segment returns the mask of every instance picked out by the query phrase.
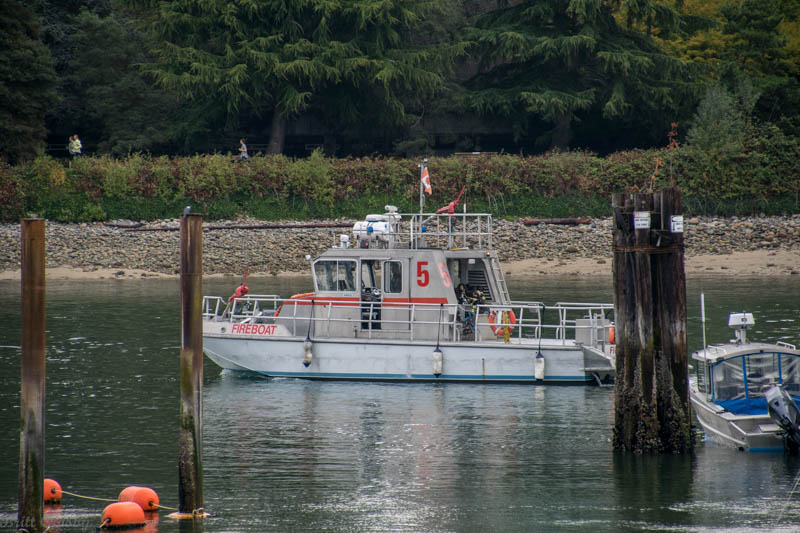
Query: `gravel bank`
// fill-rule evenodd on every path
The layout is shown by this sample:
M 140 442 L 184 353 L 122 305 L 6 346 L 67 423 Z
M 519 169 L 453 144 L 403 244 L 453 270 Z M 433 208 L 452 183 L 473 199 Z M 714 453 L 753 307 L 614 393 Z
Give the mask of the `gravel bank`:
M 121 277 L 143 277 L 159 275 L 175 275 L 179 266 L 179 235 L 177 231 L 128 231 L 124 228 L 102 224 L 61 224 L 48 222 L 46 232 L 47 270 L 65 268 L 78 272 L 105 274 Z M 495 246 L 503 263 L 510 265 L 510 272 L 530 274 L 572 273 L 611 274 L 611 219 L 595 219 L 589 224 L 576 226 L 548 225 L 526 226 L 518 222 L 495 219 L 494 224 Z M 338 234 L 350 232 L 345 228 L 294 228 L 290 229 L 221 229 L 205 231 L 203 242 L 205 274 L 241 275 L 248 266 L 251 274 L 308 273 L 306 254 L 317 255 L 331 245 Z M 758 254 L 770 274 L 788 275 L 800 273 L 800 216 L 786 217 L 712 218 L 687 218 L 685 226 L 687 262 L 710 256 L 735 256 L 743 253 Z M 19 269 L 20 224 L 1 224 L 0 229 L 0 269 L 8 280 Z M 735 262 L 727 258 L 710 268 L 735 273 Z M 225 223 L 213 222 L 213 226 L 255 224 L 260 221 L 238 220 Z M 147 225 L 149 227 L 178 227 L 177 219 Z M 770 261 L 769 257 L 781 257 L 782 261 Z M 514 270 L 514 264 L 526 266 Z M 318 223 L 343 222 L 326 220 Z

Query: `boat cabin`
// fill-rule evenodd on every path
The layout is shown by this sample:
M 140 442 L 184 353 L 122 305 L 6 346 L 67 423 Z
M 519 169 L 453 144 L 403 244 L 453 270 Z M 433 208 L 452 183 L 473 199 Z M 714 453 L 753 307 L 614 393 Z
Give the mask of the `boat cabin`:
M 712 402 L 735 414 L 761 414 L 767 412 L 765 394 L 773 385 L 779 385 L 793 397 L 800 397 L 800 354 L 793 345 L 782 342 L 769 344 L 746 341 L 746 330 L 755 324 L 751 313 L 735 313 L 730 315 L 729 326 L 735 329 L 736 338 L 727 344 L 707 347 L 694 353 L 692 357 L 694 361 L 698 391 L 705 401 Z
M 380 338 L 395 338 L 397 332 L 408 331 L 413 320 L 416 338 L 435 338 L 440 325 L 462 318 L 452 316 L 460 306 L 466 310 L 471 305 L 508 305 L 509 297 L 498 258 L 491 246 L 491 216 L 483 214 L 435 215 L 404 215 L 408 220 L 404 227 L 402 218 L 392 206 L 388 206 L 384 215 L 372 215 L 354 225 L 352 243 L 349 235 L 340 235 L 338 245 L 331 248 L 312 261 L 311 267 L 314 283 L 314 294 L 298 295 L 304 300 L 313 300 L 310 306 L 315 314 L 323 312 L 333 320 L 317 326 L 319 335 Z

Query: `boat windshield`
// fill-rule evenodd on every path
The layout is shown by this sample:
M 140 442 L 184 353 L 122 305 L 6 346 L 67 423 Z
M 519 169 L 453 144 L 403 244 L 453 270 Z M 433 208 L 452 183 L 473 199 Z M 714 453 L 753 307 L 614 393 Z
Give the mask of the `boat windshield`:
M 356 261 L 352 260 L 319 260 L 314 265 L 314 276 L 318 291 L 327 291 L 348 292 L 355 291 L 356 285 Z
M 773 385 L 781 384 L 786 391 L 793 395 L 800 395 L 800 357 L 792 354 L 770 353 L 744 354 L 743 355 L 723 360 L 713 365 L 712 370 L 713 397 L 715 402 L 726 402 L 735 400 L 758 399 L 763 398 L 767 390 Z

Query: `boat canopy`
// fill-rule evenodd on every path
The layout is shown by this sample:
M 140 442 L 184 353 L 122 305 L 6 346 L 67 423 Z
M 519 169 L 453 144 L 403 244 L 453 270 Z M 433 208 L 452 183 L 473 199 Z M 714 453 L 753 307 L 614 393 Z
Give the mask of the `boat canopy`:
M 702 360 L 697 361 L 698 390 L 710 396 L 711 401 L 736 414 L 756 414 L 766 412 L 767 407 L 765 398 L 766 390 L 775 385 L 781 385 L 790 395 L 800 397 L 800 353 L 788 346 L 786 351 L 776 351 L 772 344 L 772 351 L 743 351 L 737 354 L 731 354 L 724 358 L 710 361 Z

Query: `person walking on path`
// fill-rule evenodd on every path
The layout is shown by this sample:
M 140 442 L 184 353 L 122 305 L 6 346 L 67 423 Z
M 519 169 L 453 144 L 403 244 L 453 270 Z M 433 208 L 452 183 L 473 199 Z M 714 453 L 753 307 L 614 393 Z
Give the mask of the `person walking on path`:
M 82 145 L 77 133 L 69 138 L 68 151 L 70 156 L 70 160 L 69 167 L 72 168 L 72 160 L 81 155 L 82 149 Z
M 240 160 L 244 161 L 249 159 L 249 157 L 246 144 L 245 145 L 244 139 L 240 139 L 240 145 L 239 149 L 240 155 Z

